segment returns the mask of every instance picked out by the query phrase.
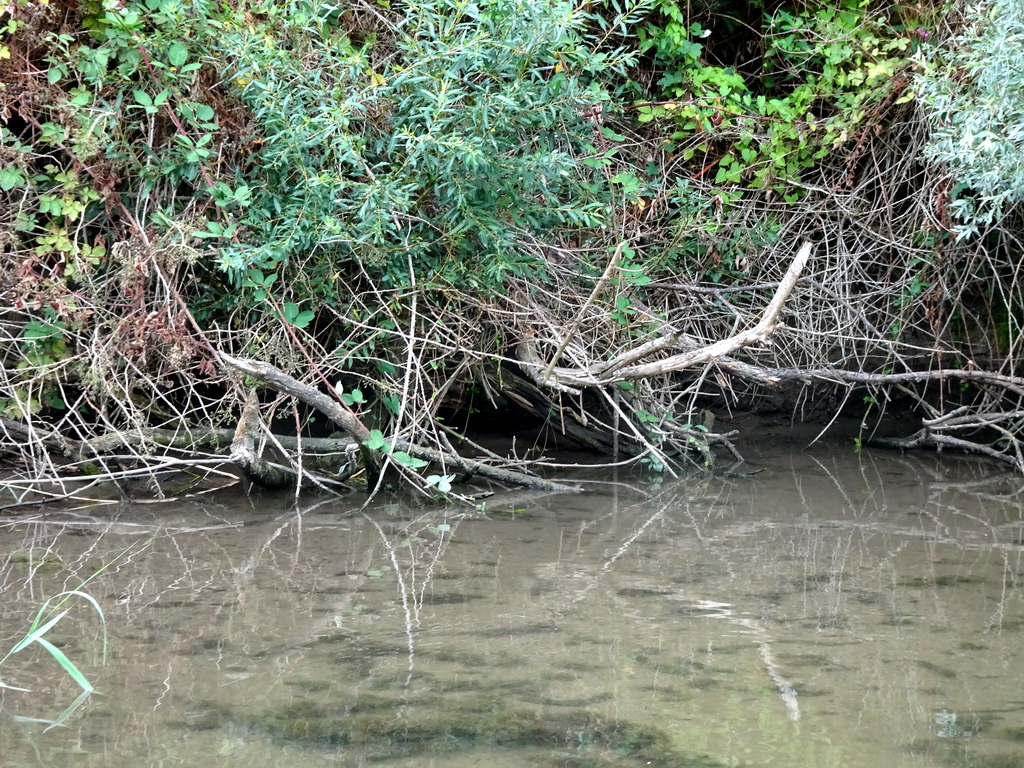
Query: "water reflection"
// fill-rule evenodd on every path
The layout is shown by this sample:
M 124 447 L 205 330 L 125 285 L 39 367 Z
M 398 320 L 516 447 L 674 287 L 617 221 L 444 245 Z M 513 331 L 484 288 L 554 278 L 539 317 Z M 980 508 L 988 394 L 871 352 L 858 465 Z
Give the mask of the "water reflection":
M 1016 766 L 1024 763 L 1022 547 L 1021 480 L 971 460 L 846 452 L 758 456 L 766 471 L 753 476 L 693 480 L 656 487 L 605 482 L 585 496 L 520 497 L 490 504 L 484 517 L 454 515 L 454 511 L 377 509 L 365 517 L 334 503 L 296 512 L 277 499 L 20 516 L 4 520 L 0 566 L 4 648 L 11 646 L 45 596 L 76 586 L 131 544 L 131 549 L 88 587 L 105 610 L 112 659 L 104 669 L 96 663 L 98 620 L 87 610 L 75 611 L 52 635 L 101 690 L 64 727 L 50 731 L 0 718 L 3 766 L 471 766 L 921 766 Z M 0 679 L 33 692 L 1 691 L 6 715 L 52 718 L 77 695 L 77 687 L 44 654 L 22 652 L 0 667 Z

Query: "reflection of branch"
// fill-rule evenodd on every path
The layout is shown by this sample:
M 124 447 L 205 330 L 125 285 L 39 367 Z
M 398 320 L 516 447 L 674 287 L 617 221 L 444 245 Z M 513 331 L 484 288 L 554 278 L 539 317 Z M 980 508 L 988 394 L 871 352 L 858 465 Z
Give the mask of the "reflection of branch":
M 724 618 L 754 633 L 759 652 L 768 674 L 778 690 L 792 720 L 799 720 L 801 716 L 796 691 L 792 683 L 785 679 L 771 649 L 771 639 L 767 630 L 760 621 L 736 615 L 731 604 L 692 597 L 681 590 L 677 590 L 669 596 L 692 603 L 709 617 Z M 585 588 L 574 596 L 572 603 L 576 603 L 584 599 L 597 584 L 601 576 L 609 571 L 614 563 L 623 557 L 646 530 L 654 523 L 665 518 L 665 510 L 674 504 L 674 499 L 667 504 L 662 505 L 638 527 L 632 533 L 601 566 L 594 578 Z M 704 540 L 694 519 L 694 527 L 700 540 Z
M 187 534 L 240 528 L 244 526 L 244 522 L 227 523 L 204 526 L 168 526 L 164 524 L 150 524 L 103 520 L 85 520 L 78 518 L 70 520 L 48 513 L 41 516 L 0 518 L 0 525 L 24 525 L 30 523 L 36 525 L 54 525 L 71 530 L 82 528 L 103 528 L 102 534 L 110 533 L 117 535 L 150 535 Z
M 225 488 L 238 482 L 238 476 L 220 469 L 225 463 L 224 457 L 179 459 L 169 456 L 147 457 L 147 465 L 137 468 L 103 472 L 98 474 L 68 475 L 52 480 L 42 478 L 10 479 L 0 482 L 0 490 L 11 494 L 15 499 L 14 503 L 0 506 L 0 510 L 4 510 L 64 500 L 82 501 L 94 505 L 118 503 L 122 499 L 112 498 L 100 498 L 85 493 L 95 488 L 125 480 L 145 478 L 155 480 L 163 476 L 180 474 L 201 467 L 206 475 L 219 475 L 224 480 L 221 485 L 195 491 L 191 490 L 200 480 L 196 478 L 189 482 L 188 491 L 169 497 L 160 489 L 160 501 L 190 498 Z M 139 461 L 140 457 L 136 455 L 106 457 L 113 460 L 122 459 L 127 462 Z M 144 499 L 134 503 L 146 503 Z
M 796 690 L 791 682 L 784 678 L 772 652 L 770 636 L 762 621 L 736 615 L 729 603 L 712 603 L 706 600 L 698 600 L 702 608 L 710 607 L 712 616 L 727 619 L 755 633 L 760 655 L 769 676 L 779 691 L 782 699 L 790 714 L 790 719 L 795 721 L 800 719 L 800 713 Z M 698 540 L 703 543 L 707 542 L 697 520 L 690 510 L 688 499 L 682 505 Z M 718 557 L 724 562 L 731 577 L 736 578 L 736 572 L 732 564 L 723 556 Z M 721 553 L 721 548 L 715 550 Z
M 442 529 L 439 525 L 437 531 L 439 536 L 436 549 L 431 556 L 425 577 L 420 581 L 418 594 L 416 573 L 417 557 L 410 542 L 408 549 L 410 556 L 408 582 L 397 557 L 396 548 L 377 521 L 364 513 L 363 517 L 375 528 L 388 556 L 395 573 L 404 614 L 408 664 L 405 684 L 407 689 L 411 682 L 414 671 L 415 651 L 415 639 L 420 623 L 420 612 L 422 608 L 425 592 L 432 580 L 436 568 L 450 538 L 445 535 L 450 527 Z
M 783 677 L 779 666 L 775 660 L 771 647 L 771 640 L 766 629 L 761 622 L 751 619 L 746 619 L 738 617 L 730 617 L 734 622 L 751 630 L 755 633 L 761 657 L 769 676 L 775 684 L 785 705 L 789 711 L 790 719 L 795 721 L 801 718 L 797 694 L 793 684 Z

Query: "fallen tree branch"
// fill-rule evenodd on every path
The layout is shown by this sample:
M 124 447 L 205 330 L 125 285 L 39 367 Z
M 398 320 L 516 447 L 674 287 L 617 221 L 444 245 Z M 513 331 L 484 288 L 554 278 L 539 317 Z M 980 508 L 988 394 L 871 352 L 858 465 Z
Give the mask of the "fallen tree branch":
M 978 370 L 954 369 L 923 370 L 898 373 L 870 373 L 837 369 L 815 369 L 799 371 L 791 369 L 772 369 L 772 373 L 781 379 L 834 381 L 855 384 L 889 385 L 904 382 L 917 382 L 955 380 L 997 385 L 1024 397 L 1024 377 L 1010 376 Z
M 85 461 L 94 456 L 105 454 L 125 448 L 156 444 L 166 448 L 189 450 L 206 447 L 216 450 L 229 447 L 234 437 L 234 430 L 201 429 L 185 428 L 178 430 L 151 428 L 111 431 L 76 444 L 64 454 L 73 461 L 80 462 Z
M 760 321 L 750 329 L 709 345 L 705 345 L 669 327 L 662 336 L 625 351 L 610 360 L 594 364 L 588 369 L 574 369 L 555 366 L 558 357 L 571 340 L 580 322 L 580 315 L 568 328 L 555 357 L 545 363 L 529 341 L 522 341 L 516 348 L 516 354 L 526 375 L 540 387 L 549 387 L 575 395 L 583 388 L 657 376 L 712 362 L 731 372 L 764 385 L 776 386 L 780 379 L 761 368 L 728 357 L 736 350 L 765 340 L 775 329 L 784 304 L 792 292 L 813 250 L 812 242 L 805 241 L 777 288 Z M 664 359 L 640 365 L 640 360 L 663 351 L 682 348 L 681 352 Z M 614 256 L 609 269 L 615 264 Z M 599 281 L 598 289 L 604 284 Z
M 76 456 L 68 456 L 76 461 L 83 461 L 93 454 L 108 453 L 122 448 L 149 444 L 181 450 L 191 450 L 208 446 L 216 451 L 229 449 L 236 436 L 236 429 L 197 429 L 191 426 L 178 430 L 151 428 L 112 432 L 98 436 L 82 443 Z M 274 434 L 274 440 L 286 449 L 296 450 L 301 448 L 304 453 L 315 455 L 346 454 L 355 446 L 354 439 L 347 437 L 300 437 Z
M 223 365 L 257 379 L 276 391 L 293 396 L 324 414 L 358 442 L 370 439 L 370 432 L 348 408 L 338 401 L 310 386 L 302 383 L 269 363 L 245 358 L 236 358 L 219 351 L 218 356 Z
M 606 378 L 616 370 L 633 364 L 656 353 L 677 348 L 681 341 L 680 333 L 670 330 L 667 334 L 642 344 L 621 354 L 601 365 L 596 366 L 593 371 L 596 378 Z
M 813 245 L 807 240 L 801 247 L 778 287 L 772 299 L 758 323 L 749 329 L 699 349 L 645 364 L 625 367 L 605 373 L 600 377 L 600 383 L 611 383 L 645 378 L 683 370 L 695 366 L 715 361 L 741 348 L 764 341 L 775 329 L 784 304 L 793 290 L 811 254 Z
M 359 443 L 364 465 L 375 469 L 377 465 L 376 456 L 363 442 L 370 440 L 370 432 L 349 409 L 318 390 L 295 379 L 269 363 L 232 357 L 220 352 L 220 358 L 226 366 L 260 380 L 274 390 L 291 396 L 323 413 Z M 400 439 L 393 442 L 395 449 L 403 451 L 416 458 L 439 463 L 501 482 L 539 490 L 558 491 L 580 491 L 578 487 L 557 483 L 459 456 L 455 454 L 425 447 Z
M 370 433 L 350 409 L 338 401 L 310 386 L 300 382 L 269 363 L 249 359 L 232 357 L 222 352 L 218 352 L 218 356 L 223 365 L 257 379 L 276 391 L 290 395 L 321 412 L 337 425 L 359 444 L 363 465 L 374 479 L 379 473 L 379 465 L 373 452 L 363 444 L 370 439 Z
M 764 384 L 771 383 L 778 384 L 784 381 L 794 381 L 805 383 L 816 381 L 838 384 L 885 386 L 907 383 L 923 383 L 933 381 L 965 381 L 998 386 L 1024 397 L 1024 377 L 1011 376 L 980 370 L 958 369 L 951 368 L 893 373 L 875 373 L 834 368 L 804 369 L 762 367 L 731 360 L 727 365 L 718 360 L 719 366 L 738 376 Z
M 571 486 L 547 480 L 542 478 L 495 466 L 449 453 L 412 444 L 404 440 L 398 440 L 395 444 L 396 448 L 404 451 L 417 458 L 453 467 L 467 473 L 483 476 L 504 483 L 537 490 L 561 492 L 578 492 L 583 489 L 578 486 Z
M 592 381 L 579 378 L 576 370 L 561 367 L 546 365 L 531 342 L 523 341 L 515 346 L 516 357 L 522 363 L 521 370 L 538 388 L 551 388 L 563 393 L 573 396 L 580 396 L 582 387 L 592 385 Z
M 969 453 L 979 454 L 1014 467 L 1018 471 L 1024 471 L 1024 467 L 1018 458 L 1002 452 L 995 448 L 963 439 L 932 432 L 929 428 L 924 428 L 910 436 L 902 438 L 873 438 L 868 441 L 868 445 L 876 447 L 892 448 L 900 450 L 911 450 L 917 448 L 930 448 L 939 449 L 947 447 Z

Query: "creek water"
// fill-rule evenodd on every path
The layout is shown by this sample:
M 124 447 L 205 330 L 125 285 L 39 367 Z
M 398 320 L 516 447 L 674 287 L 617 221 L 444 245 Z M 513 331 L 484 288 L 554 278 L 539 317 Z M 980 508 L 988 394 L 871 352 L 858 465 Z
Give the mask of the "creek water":
M 607 473 L 583 495 L 528 495 L 494 500 L 478 515 L 454 509 L 385 505 L 361 514 L 343 501 L 297 507 L 285 496 L 88 508 L 5 518 L 0 529 L 0 637 L 4 651 L 17 641 L 44 600 L 110 564 L 85 587 L 104 612 L 109 656 L 100 664 L 101 628 L 95 609 L 79 599 L 47 636 L 78 664 L 98 689 L 62 726 L 50 729 L 27 718 L 53 718 L 78 695 L 77 685 L 36 645 L 0 665 L 0 681 L 31 691 L 0 690 L 0 765 L 81 767 L 460 766 L 506 767 L 665 766 L 1005 768 L 1024 765 L 1024 523 L 1021 479 L 969 458 L 852 453 L 848 446 L 791 452 L 782 447 L 753 456 L 759 474 L 684 479 L 656 485 Z

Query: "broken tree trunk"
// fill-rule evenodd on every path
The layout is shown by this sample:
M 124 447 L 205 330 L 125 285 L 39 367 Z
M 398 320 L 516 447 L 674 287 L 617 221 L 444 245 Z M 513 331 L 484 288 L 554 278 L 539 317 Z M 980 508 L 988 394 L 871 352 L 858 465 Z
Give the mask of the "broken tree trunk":
M 257 441 L 262 442 L 260 433 L 264 431 L 259 415 L 258 401 L 255 392 L 250 392 L 247 398 L 232 441 L 230 455 L 231 460 L 242 469 L 247 477 L 261 487 L 274 490 L 288 487 L 294 482 L 293 473 L 272 464 L 264 458 L 263 450 L 257 447 Z

